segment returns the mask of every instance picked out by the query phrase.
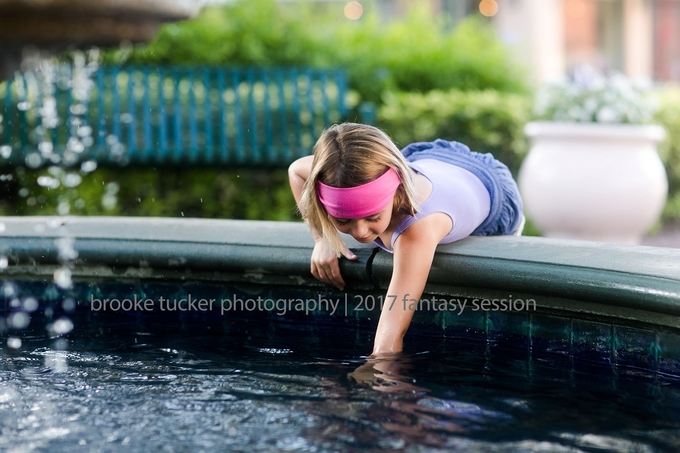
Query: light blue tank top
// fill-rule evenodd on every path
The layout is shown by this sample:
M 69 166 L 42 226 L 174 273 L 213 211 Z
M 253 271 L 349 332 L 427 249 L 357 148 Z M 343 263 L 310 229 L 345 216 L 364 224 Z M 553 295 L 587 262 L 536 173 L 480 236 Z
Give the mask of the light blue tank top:
M 453 225 L 448 234 L 441 240 L 440 244 L 450 243 L 469 236 L 488 217 L 490 210 L 490 195 L 482 181 L 469 171 L 454 165 L 433 159 L 422 159 L 408 164 L 414 171 L 428 178 L 432 185 L 432 191 L 429 197 L 419 206 L 418 211 L 414 216 L 406 216 L 397 226 L 392 235 L 389 248 L 385 246 L 379 238 L 374 241 L 380 248 L 392 253 L 394 244 L 397 239 L 410 225 L 432 213 L 442 212 L 451 218 Z

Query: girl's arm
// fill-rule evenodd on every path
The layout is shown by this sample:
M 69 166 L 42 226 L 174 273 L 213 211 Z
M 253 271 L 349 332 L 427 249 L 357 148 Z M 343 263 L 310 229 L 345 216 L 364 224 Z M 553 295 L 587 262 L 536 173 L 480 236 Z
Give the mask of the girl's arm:
M 314 277 L 324 282 L 334 286 L 341 290 L 344 289 L 345 283 L 340 272 L 337 253 L 327 241 L 312 229 L 309 229 L 315 241 L 315 246 L 312 254 L 310 271 Z M 303 190 L 312 168 L 313 156 L 311 155 L 298 159 L 291 164 L 288 171 L 290 184 L 292 193 L 299 209 Z M 353 260 L 358 259 L 346 246 L 343 255 L 347 258 Z
M 407 331 L 414 313 L 414 309 L 411 305 L 420 299 L 426 283 L 438 243 L 451 230 L 452 224 L 450 217 L 442 213 L 433 213 L 410 226 L 402 233 L 394 244 L 393 264 L 393 273 L 376 332 L 374 344 L 373 355 L 378 356 L 385 354 L 401 352 L 403 347 L 403 338 Z

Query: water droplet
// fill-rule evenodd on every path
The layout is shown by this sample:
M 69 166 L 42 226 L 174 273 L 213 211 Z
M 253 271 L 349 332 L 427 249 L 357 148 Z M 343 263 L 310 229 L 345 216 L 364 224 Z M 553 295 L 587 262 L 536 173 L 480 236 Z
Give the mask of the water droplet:
M 21 111 L 26 111 L 30 110 L 31 106 L 31 103 L 27 101 L 22 101 L 17 104 L 17 108 Z
M 76 137 L 72 137 L 68 139 L 66 147 L 67 147 L 67 150 L 72 152 L 78 154 L 82 153 L 84 151 L 85 147 L 81 141 L 77 138 Z
M 77 135 L 81 137 L 82 138 L 88 137 L 92 135 L 92 127 L 88 126 L 82 126 L 78 128 Z
M 113 194 L 117 194 L 119 192 L 120 186 L 119 184 L 115 182 L 112 182 L 106 185 L 106 192 L 113 195 Z
M 53 176 L 57 177 L 63 174 L 64 172 L 62 168 L 58 166 L 53 166 L 55 165 L 48 167 L 48 173 L 52 175 Z
M 34 169 L 38 168 L 42 163 L 42 159 L 40 155 L 39 154 L 34 152 L 27 155 L 25 159 L 25 162 L 28 167 Z
M 38 309 L 39 305 L 39 303 L 37 299 L 33 297 L 28 297 L 23 300 L 22 306 L 23 310 L 27 311 L 28 312 L 32 312 Z
M 129 113 L 124 113 L 120 115 L 120 121 L 125 124 L 129 124 L 132 123 L 133 119 L 133 116 Z
M 27 313 L 23 312 L 12 312 L 7 319 L 8 324 L 11 328 L 18 329 L 24 329 L 29 325 L 30 321 L 30 317 Z
M 110 210 L 115 208 L 117 204 L 117 197 L 113 195 L 107 194 L 102 197 L 102 205 L 105 209 Z
M 70 188 L 77 187 L 82 181 L 82 177 L 79 175 L 75 173 L 68 173 L 63 177 L 62 181 L 64 186 Z
M 17 295 L 18 291 L 17 286 L 10 282 L 6 282 L 2 287 L 2 294 L 3 294 L 5 298 L 10 298 L 16 295 Z
M 81 171 L 84 173 L 88 173 L 92 172 L 97 169 L 97 165 L 96 161 L 92 160 L 84 161 L 81 165 Z
M 53 274 L 54 282 L 60 287 L 64 289 L 69 289 L 72 285 L 72 281 L 71 277 L 72 275 L 71 271 L 67 268 L 57 268 Z
M 68 201 L 63 201 L 58 204 L 57 209 L 57 213 L 60 215 L 64 216 L 69 214 L 70 212 L 70 205 Z
M 4 146 L 0 146 L 0 157 L 1 155 L 4 159 L 8 159 L 11 157 L 12 151 L 12 147 L 8 145 L 2 145 Z
M 114 156 L 120 156 L 125 153 L 125 148 L 122 144 L 118 143 L 117 143 L 112 146 L 111 147 L 111 154 Z
M 38 177 L 37 180 L 38 185 L 52 189 L 55 189 L 59 187 L 61 183 L 58 179 L 48 176 L 45 175 Z
M 54 148 L 52 142 L 48 141 L 41 141 L 38 146 L 38 148 L 42 155 L 46 157 L 52 153 Z
M 7 340 L 7 345 L 8 347 L 13 349 L 17 349 L 21 348 L 22 344 L 22 342 L 20 338 L 14 337 L 9 337 Z
M 75 309 L 77 304 L 76 304 L 75 300 L 71 298 L 66 298 L 62 303 L 62 308 L 67 312 L 73 312 Z
M 68 333 L 72 330 L 74 326 L 71 320 L 66 317 L 62 317 L 53 323 L 52 328 L 55 334 L 62 335 Z
M 53 218 L 48 221 L 47 226 L 52 229 L 57 229 L 63 226 L 64 222 L 61 219 L 57 218 Z
M 87 111 L 87 109 L 85 105 L 81 104 L 75 104 L 70 107 L 70 112 L 74 115 L 84 115 Z
M 62 373 L 68 371 L 68 365 L 66 361 L 66 358 L 63 352 L 52 351 L 44 356 L 44 363 L 45 367 L 50 369 L 56 373 Z
M 74 247 L 75 242 L 75 238 L 71 237 L 61 237 L 54 240 L 55 245 L 57 246 L 59 259 L 61 262 L 73 260 L 78 257 L 78 253 Z
M 8 266 L 8 258 L 5 256 L 0 256 L 0 269 L 6 269 Z

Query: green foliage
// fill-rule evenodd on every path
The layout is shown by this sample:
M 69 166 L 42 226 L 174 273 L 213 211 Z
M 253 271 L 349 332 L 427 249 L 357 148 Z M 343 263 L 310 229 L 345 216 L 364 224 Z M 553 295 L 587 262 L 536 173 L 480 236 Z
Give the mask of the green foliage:
M 50 189 L 37 185 L 38 177 L 48 175 L 48 170 L 31 171 L 17 168 L 13 181 L 3 183 L 2 188 L 4 195 L 0 204 L 0 215 L 52 215 L 56 214 L 93 215 L 150 216 L 248 219 L 253 220 L 296 220 L 295 203 L 288 185 L 287 173 L 284 169 L 271 171 L 247 169 L 216 170 L 212 169 L 176 169 L 104 168 L 84 176 L 79 187 Z
M 377 15 L 368 13 L 360 21 L 338 20 L 341 16 L 340 10 L 312 10 L 309 2 L 278 3 L 274 0 L 246 0 L 227 6 L 205 8 L 197 18 L 177 24 L 165 25 L 151 44 L 106 53 L 106 63 L 195 64 L 218 64 L 239 65 L 341 67 L 348 72 L 350 85 L 360 96 L 360 101 L 381 102 L 383 93 L 394 90 L 424 92 L 436 89 L 480 90 L 491 89 L 507 92 L 525 92 L 524 73 L 512 61 L 512 55 L 497 38 L 492 27 L 478 19 L 470 18 L 451 29 L 417 8 L 412 8 L 406 18 L 386 24 L 378 19 Z
M 435 90 L 425 94 L 411 93 L 390 94 L 385 97 L 385 104 L 379 110 L 379 125 L 402 147 L 410 143 L 420 141 L 429 141 L 439 138 L 458 141 L 468 145 L 472 150 L 485 153 L 490 152 L 498 159 L 507 165 L 515 175 L 528 148 L 523 131 L 523 127 L 531 116 L 531 99 L 522 95 L 502 93 L 490 90 L 465 92 L 456 90 L 442 91 Z
M 449 31 L 430 17 L 414 9 L 405 20 L 393 22 L 386 25 L 373 15 L 360 23 L 348 23 L 339 27 L 335 33 L 335 45 L 330 50 L 335 53 L 335 61 L 349 72 L 350 85 L 360 93 L 363 101 L 381 102 L 383 93 L 390 91 L 426 92 L 437 89 L 479 90 L 490 89 L 506 92 L 525 92 L 524 72 L 512 62 L 512 54 L 497 38 L 491 26 L 475 18 L 468 18 Z
M 129 62 L 134 63 L 176 63 L 209 64 L 228 63 L 232 65 L 312 65 L 317 58 L 324 59 L 319 47 L 320 43 L 310 31 L 308 10 L 301 5 L 295 9 L 280 8 L 275 0 L 247 0 L 225 7 L 205 7 L 195 19 L 163 26 L 151 44 L 105 54 L 109 63 Z
M 666 138 L 659 148 L 659 153 L 665 166 L 669 182 L 669 193 L 664 212 L 664 219 L 679 222 L 680 220 L 680 89 L 676 88 L 666 88 L 661 90 L 657 93 L 660 103 L 659 108 L 655 116 L 656 122 L 664 127 L 667 135 Z

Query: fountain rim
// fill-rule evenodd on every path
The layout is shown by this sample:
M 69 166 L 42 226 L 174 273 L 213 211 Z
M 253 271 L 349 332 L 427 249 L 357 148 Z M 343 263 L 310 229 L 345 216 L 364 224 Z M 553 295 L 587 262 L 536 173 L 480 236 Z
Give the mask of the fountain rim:
M 95 217 L 0 217 L 6 228 L 0 235 L 0 253 L 9 257 L 9 266 L 1 272 L 6 280 L 24 276 L 44 278 L 52 274 L 59 264 L 56 237 L 73 237 L 79 256 L 75 262 L 74 278 L 156 279 L 207 282 L 244 282 L 264 284 L 303 285 L 325 291 L 330 290 L 311 276 L 308 263 L 314 243 L 304 223 L 285 222 L 172 218 Z M 501 297 L 510 293 L 518 297 L 535 297 L 540 308 L 551 312 L 584 317 L 614 318 L 625 322 L 680 329 L 680 250 L 643 246 L 632 246 L 530 237 L 471 237 L 438 248 L 425 293 L 452 296 Z M 392 272 L 392 256 L 370 245 L 356 243 L 346 236 L 348 244 L 360 258 L 356 262 L 341 260 L 341 266 L 350 290 L 385 292 Z

